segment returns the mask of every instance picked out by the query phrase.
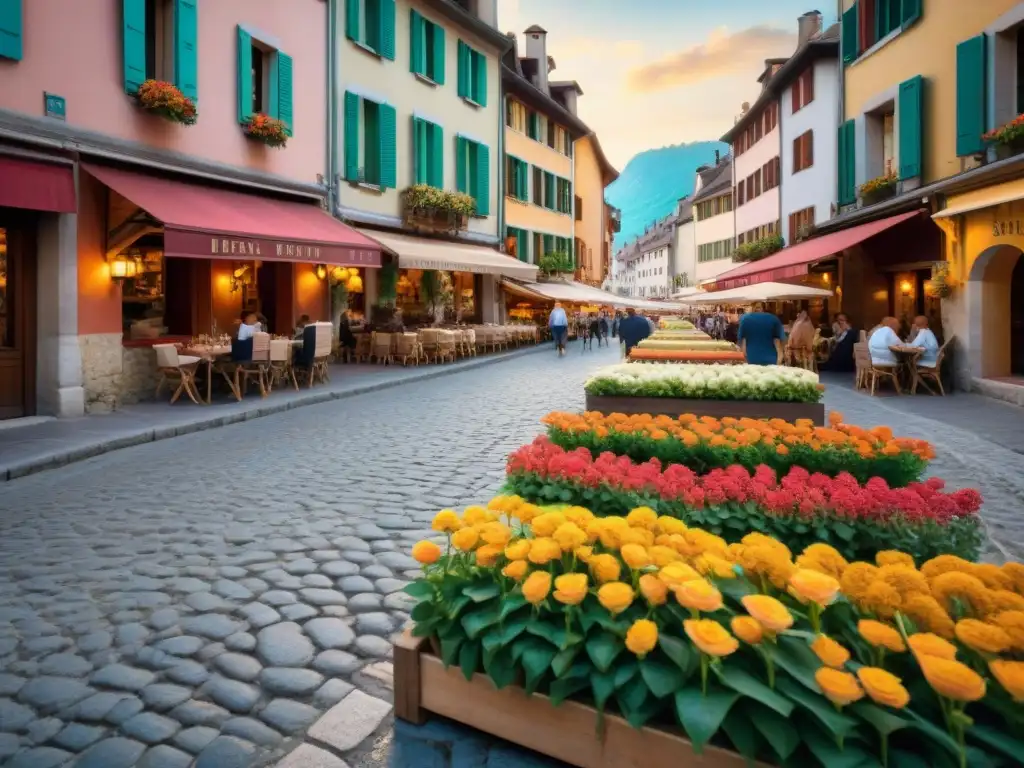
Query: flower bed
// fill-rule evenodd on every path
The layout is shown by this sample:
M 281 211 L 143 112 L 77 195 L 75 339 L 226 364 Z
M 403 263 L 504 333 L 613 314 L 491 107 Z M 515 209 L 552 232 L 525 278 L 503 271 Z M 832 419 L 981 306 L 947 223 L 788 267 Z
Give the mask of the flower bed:
M 693 330 L 694 326 L 693 323 L 687 320 L 676 317 L 664 317 L 659 320 L 658 325 L 660 329 L 669 330 Z
M 638 347 L 646 349 L 681 350 L 716 350 L 733 351 L 737 350 L 737 346 L 731 342 L 708 339 L 694 338 L 663 338 L 656 334 L 654 336 L 639 342 Z
M 833 477 L 848 471 L 860 484 L 878 476 L 895 488 L 920 480 L 929 460 L 934 458 L 934 448 L 926 441 L 894 437 L 887 427 L 877 427 L 869 430 L 843 423 L 841 413 L 829 414 L 830 427 L 815 427 L 807 422 L 793 423 L 780 420 L 697 418 L 689 414 L 679 417 L 613 414 L 608 417 L 598 413 L 573 414 L 555 411 L 544 418 L 550 440 L 567 451 L 585 447 L 595 458 L 606 451 L 641 462 L 655 458 L 665 464 L 681 464 L 699 473 L 738 464 L 752 470 L 763 464 L 783 474 L 795 466 Z
M 817 374 L 803 369 L 775 366 L 737 366 L 691 365 L 639 366 L 626 363 L 601 369 L 585 383 L 587 395 L 661 398 L 772 401 L 780 402 L 819 403 L 822 393 Z
M 562 503 L 586 506 L 599 516 L 613 516 L 641 504 L 734 541 L 752 531 L 770 532 L 792 549 L 799 549 L 819 541 L 834 545 L 849 559 L 872 557 L 879 551 L 898 546 L 919 560 L 950 552 L 973 560 L 979 554 L 983 532 L 977 514 L 981 501 L 980 493 L 970 488 L 943 494 L 941 480 L 934 479 L 894 489 L 879 477 L 862 484 L 845 471 L 834 478 L 792 466 L 780 480 L 771 466 L 759 465 L 752 471 L 738 464 L 700 474 L 678 463 L 664 467 L 656 458 L 639 464 L 626 457 L 604 452 L 595 459 L 585 447 L 570 452 L 542 437 L 510 454 L 507 464 L 507 489 L 534 503 Z
M 535 702 L 537 719 L 561 720 L 548 706 L 582 698 L 600 712 L 619 713 L 634 729 L 649 726 L 687 735 L 696 753 L 711 744 L 727 748 L 747 759 L 803 766 L 891 766 L 901 768 L 1018 764 L 1024 745 L 1015 735 L 1024 699 L 1024 662 L 1014 660 L 1024 651 L 1024 565 L 975 565 L 953 557 L 938 557 L 917 568 L 907 553 L 880 552 L 875 562 L 848 562 L 833 548 L 817 543 L 796 557 L 779 541 L 755 532 L 735 544 L 642 507 L 623 517 L 597 519 L 582 506 L 547 511 L 516 497 L 499 497 L 484 507 L 438 513 L 431 526 L 446 537 L 445 547 L 425 540 L 412 547 L 413 557 L 424 565 L 424 575 L 405 589 L 415 599 L 413 635 L 432 638 L 443 665 L 457 667 L 467 679 L 484 674 L 496 688 L 547 696 L 547 700 L 515 696 L 517 715 L 526 701 Z M 579 766 L 624 764 L 627 757 L 649 764 L 638 750 L 659 734 L 646 730 L 617 761 L 598 763 L 593 751 L 579 754 Z M 404 712 L 414 695 L 404 673 L 396 676 L 396 701 Z M 506 726 L 502 735 L 539 747 L 555 742 Z M 690 765 L 682 752 L 676 765 Z
M 734 365 L 742 364 L 746 362 L 742 352 L 736 351 L 695 348 L 691 349 L 669 349 L 642 347 L 637 346 L 630 351 L 629 360 L 635 362 L 649 362 L 691 364 L 711 364 L 716 363 Z

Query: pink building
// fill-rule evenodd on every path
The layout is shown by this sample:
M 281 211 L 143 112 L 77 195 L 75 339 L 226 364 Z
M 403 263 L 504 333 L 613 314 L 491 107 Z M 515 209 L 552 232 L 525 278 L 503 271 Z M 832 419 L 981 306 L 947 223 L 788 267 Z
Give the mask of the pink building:
M 229 331 L 244 307 L 262 313 L 275 333 L 290 333 L 298 316 L 329 320 L 328 272 L 335 267 L 373 268 L 380 265 L 380 246 L 322 212 L 330 173 L 328 5 L 324 0 L 21 0 L 0 5 L 0 419 L 37 414 L 75 415 L 152 397 L 155 382 L 154 341 Z

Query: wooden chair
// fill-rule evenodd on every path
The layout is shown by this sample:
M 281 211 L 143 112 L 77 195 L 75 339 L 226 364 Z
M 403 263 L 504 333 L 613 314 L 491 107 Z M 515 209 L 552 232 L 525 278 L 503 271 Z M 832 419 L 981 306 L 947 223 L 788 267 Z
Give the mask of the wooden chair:
M 268 394 L 277 383 L 287 384 L 290 379 L 296 391 L 299 388 L 292 364 L 292 344 L 287 340 L 270 340 L 270 351 L 269 368 L 267 380 L 267 388 Z
M 333 325 L 329 322 L 319 321 L 314 324 L 315 329 L 314 336 L 315 340 L 314 355 L 314 376 L 323 383 L 329 383 L 330 379 L 329 370 L 329 364 L 333 335 Z
M 867 342 L 862 341 L 854 344 L 853 348 L 856 374 L 855 383 L 855 389 L 859 390 L 868 388 L 871 363 Z
M 157 367 L 161 375 L 156 390 L 155 397 L 159 399 L 164 383 L 169 380 L 178 380 L 178 386 L 171 397 L 170 404 L 175 403 L 184 392 L 195 404 L 200 404 L 201 398 L 195 382 L 197 368 L 202 358 L 194 356 L 179 355 L 176 346 L 172 344 L 158 344 L 153 346 L 156 356 Z
M 813 371 L 817 371 L 817 364 L 813 350 L 809 347 L 790 347 L 786 349 L 790 362 L 791 366 Z
M 477 351 L 480 352 L 487 353 L 492 343 L 493 332 L 492 329 L 485 327 L 479 327 L 475 329 L 476 347 Z
M 899 366 L 878 365 L 871 362 L 868 373 L 870 385 L 870 392 L 871 396 L 875 395 L 877 384 L 880 379 L 886 379 L 891 380 L 895 388 L 897 394 L 903 394 L 899 382 Z
M 377 363 L 387 365 L 393 362 L 393 333 L 374 332 L 371 336 L 370 347 L 370 356 L 371 360 L 375 359 Z
M 477 348 L 476 331 L 472 328 L 464 330 L 464 340 L 467 356 L 473 357 L 477 355 Z
M 356 347 L 354 353 L 354 358 L 356 363 L 360 363 L 365 361 L 369 361 L 371 354 L 371 334 L 367 333 L 360 333 L 355 334 L 356 340 Z
M 926 379 L 934 382 L 939 390 L 940 396 L 944 396 L 945 394 L 941 378 L 942 365 L 946 351 L 953 340 L 951 336 L 940 348 L 937 353 L 935 368 L 930 368 L 917 366 L 915 378 L 911 390 L 912 394 L 916 394 L 918 383 L 923 384 L 930 393 L 934 394 L 928 386 Z
M 268 381 L 271 364 L 270 350 L 271 346 L 270 334 L 263 332 L 253 334 L 253 343 L 251 360 L 243 362 L 236 368 L 236 378 L 240 377 L 240 389 L 243 397 L 246 391 L 250 379 L 255 379 L 262 397 L 266 397 L 269 392 Z

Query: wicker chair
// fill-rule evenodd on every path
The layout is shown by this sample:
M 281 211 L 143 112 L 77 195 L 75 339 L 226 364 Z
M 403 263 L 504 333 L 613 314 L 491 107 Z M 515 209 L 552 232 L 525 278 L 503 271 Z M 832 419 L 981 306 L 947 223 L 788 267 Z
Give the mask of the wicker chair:
M 869 389 L 871 396 L 875 395 L 877 385 L 880 379 L 890 380 L 893 384 L 897 394 L 903 394 L 899 382 L 899 367 L 895 365 L 877 365 L 871 361 L 868 371 L 869 385 Z
M 371 354 L 371 334 L 367 333 L 359 333 L 355 334 L 356 340 L 356 347 L 353 355 L 356 363 L 360 363 L 365 361 L 369 361 Z
M 487 353 L 492 342 L 493 333 L 491 329 L 483 326 L 475 328 L 476 347 L 478 352 Z
M 456 336 L 458 332 L 449 330 L 440 330 L 438 333 L 438 346 L 437 355 L 439 362 L 455 362 L 457 353 L 457 340 Z
M 423 354 L 424 359 L 428 362 L 439 362 L 439 335 L 440 331 L 437 329 L 430 328 L 419 331 L 419 341 Z
M 476 331 L 472 328 L 464 330 L 464 341 L 467 356 L 477 356 L 477 348 Z
M 393 351 L 394 347 L 393 334 L 380 332 L 374 332 L 371 336 L 370 346 L 371 350 L 370 355 L 371 359 L 375 359 L 377 363 L 386 365 L 393 362 Z
M 236 369 L 240 382 L 241 393 L 244 397 L 250 379 L 255 379 L 259 389 L 261 397 L 266 397 L 270 390 L 268 383 L 271 365 L 271 341 L 270 334 L 265 332 L 258 332 L 253 335 L 252 359 L 241 363 Z
M 287 340 L 270 340 L 270 349 L 269 368 L 267 380 L 267 391 L 270 392 L 275 385 L 279 383 L 287 384 L 289 379 L 297 391 L 298 385 L 292 365 L 292 344 Z
M 411 360 L 414 365 L 418 365 L 420 361 L 420 352 L 419 339 L 417 333 L 402 333 L 395 335 L 395 350 L 392 357 L 392 361 L 397 361 L 401 362 L 403 366 L 407 366 Z
M 868 373 L 871 367 L 871 362 L 867 342 L 863 341 L 854 344 L 853 348 L 856 374 L 855 385 L 855 390 L 868 389 L 869 377 Z
M 175 403 L 184 392 L 194 403 L 200 404 L 200 396 L 195 382 L 196 372 L 201 359 L 199 357 L 179 355 L 177 349 L 174 344 L 157 344 L 152 346 L 156 356 L 157 368 L 161 375 L 156 390 L 155 397 L 159 398 L 165 382 L 169 380 L 178 380 L 178 386 L 171 397 L 170 404 Z
M 817 371 L 817 364 L 813 350 L 809 347 L 791 347 L 786 350 L 791 366 L 803 368 L 812 371 Z
M 954 337 L 950 337 L 940 348 L 937 353 L 936 363 L 933 368 L 917 366 L 917 374 L 914 380 L 911 390 L 912 394 L 916 394 L 918 383 L 924 384 L 925 388 L 931 392 L 926 380 L 930 380 L 935 383 L 941 396 L 945 395 L 941 377 L 942 365 L 946 351 Z

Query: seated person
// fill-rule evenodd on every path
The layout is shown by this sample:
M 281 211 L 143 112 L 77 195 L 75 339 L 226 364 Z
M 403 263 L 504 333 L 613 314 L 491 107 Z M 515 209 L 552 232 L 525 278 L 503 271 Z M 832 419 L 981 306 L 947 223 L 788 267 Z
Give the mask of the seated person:
M 934 369 L 938 362 L 937 357 L 940 346 L 934 333 L 929 327 L 928 317 L 923 316 L 917 316 L 913 322 L 914 334 L 908 342 L 910 346 L 922 348 L 924 351 L 915 364 L 920 368 Z
M 847 315 L 840 313 L 836 318 L 835 327 L 839 330 L 834 337 L 835 341 L 831 352 L 827 361 L 820 366 L 821 370 L 837 372 L 852 372 L 856 370 L 853 347 L 859 337 L 855 328 L 850 324 Z
M 878 328 L 873 331 L 868 341 L 869 354 L 873 365 L 887 367 L 894 367 L 899 363 L 895 354 L 890 347 L 903 345 L 897 333 L 899 322 L 895 317 L 885 317 Z
M 357 341 L 351 329 L 349 314 L 347 310 L 341 316 L 339 324 L 339 342 L 341 347 L 350 350 L 355 350 L 357 345 Z
M 259 321 L 255 312 L 251 311 L 245 311 L 242 315 L 237 335 L 238 341 L 244 341 L 250 339 L 257 333 L 262 331 L 262 326 Z
M 296 324 L 294 334 L 295 338 L 302 338 L 304 328 L 312 322 L 308 314 L 301 315 Z

